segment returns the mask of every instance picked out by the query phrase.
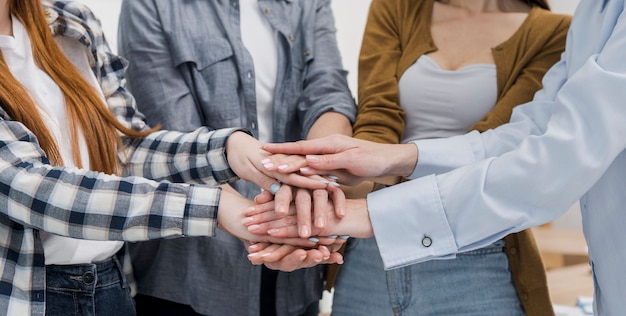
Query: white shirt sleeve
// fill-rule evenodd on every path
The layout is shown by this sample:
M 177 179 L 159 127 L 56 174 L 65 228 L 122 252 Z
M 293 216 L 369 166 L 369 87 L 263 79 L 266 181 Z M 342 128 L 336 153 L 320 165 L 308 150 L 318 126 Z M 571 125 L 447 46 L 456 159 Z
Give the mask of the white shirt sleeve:
M 608 70 L 626 70 L 622 59 L 626 34 L 614 35 L 615 46 L 609 40 L 600 54 L 591 56 L 568 78 L 568 68 L 564 61 L 558 63 L 544 78 L 544 90 L 538 92 L 534 101 L 516 108 L 510 123 L 482 134 L 472 133 L 454 138 L 417 142 L 420 152 L 418 166 L 412 177 L 443 172 L 465 165 L 461 168 L 448 173 L 424 177 L 373 193 L 368 196 L 368 206 L 378 244 L 387 269 L 415 263 L 485 246 L 510 233 L 547 222 L 563 213 L 595 183 L 626 145 L 626 75 Z

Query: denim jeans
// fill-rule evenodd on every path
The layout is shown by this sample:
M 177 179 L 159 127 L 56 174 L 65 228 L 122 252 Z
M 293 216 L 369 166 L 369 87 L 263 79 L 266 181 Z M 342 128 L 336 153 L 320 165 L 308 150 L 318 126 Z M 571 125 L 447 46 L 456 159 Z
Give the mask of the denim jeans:
M 130 294 L 130 289 L 126 282 L 121 265 L 116 256 L 97 263 L 89 264 L 61 265 L 46 265 L 46 315 L 55 315 L 108 316 L 112 315 L 119 316 L 135 316 L 135 309 L 134 302 Z
M 374 315 L 380 316 L 455 315 L 472 315 L 481 316 L 492 315 L 503 316 L 524 314 L 512 280 L 507 257 L 504 251 L 504 241 L 500 241 L 481 249 L 459 254 L 456 259 L 446 260 L 434 260 L 388 271 L 384 271 L 382 261 L 374 238 L 350 240 L 345 253 L 345 261 L 339 272 L 335 287 L 332 310 L 332 316 L 351 316 Z

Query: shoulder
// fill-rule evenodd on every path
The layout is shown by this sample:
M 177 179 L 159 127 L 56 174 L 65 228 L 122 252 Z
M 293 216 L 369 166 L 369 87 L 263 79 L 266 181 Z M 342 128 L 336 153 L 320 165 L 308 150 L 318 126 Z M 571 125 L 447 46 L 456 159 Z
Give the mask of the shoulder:
M 565 14 L 559 14 L 537 7 L 536 7 L 531 10 L 529 18 L 532 23 L 529 23 L 529 28 L 535 32 L 550 33 L 554 34 L 555 33 L 567 32 L 571 22 L 572 16 Z
M 47 0 L 43 0 L 42 3 L 46 12 L 48 23 L 54 35 L 59 35 L 73 37 L 79 37 L 88 34 L 93 37 L 102 36 L 102 30 L 101 23 L 87 6 L 79 2 L 73 1 Z

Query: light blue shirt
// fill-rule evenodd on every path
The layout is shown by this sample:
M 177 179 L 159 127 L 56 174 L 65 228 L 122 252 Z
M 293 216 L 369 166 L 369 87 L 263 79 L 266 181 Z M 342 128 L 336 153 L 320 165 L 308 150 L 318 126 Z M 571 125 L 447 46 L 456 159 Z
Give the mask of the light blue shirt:
M 581 0 L 573 19 L 562 59 L 543 77 L 544 88 L 537 93 L 534 100 L 515 109 L 510 123 L 482 134 L 475 132 L 447 139 L 416 141 L 419 151 L 419 162 L 410 181 L 370 194 L 368 204 L 374 230 L 386 268 L 391 269 L 429 260 L 451 257 L 456 253 L 483 247 L 511 233 L 547 222 L 562 214 L 580 197 L 584 230 L 588 245 L 595 283 L 596 315 L 623 315 L 626 297 L 626 29 L 625 0 Z

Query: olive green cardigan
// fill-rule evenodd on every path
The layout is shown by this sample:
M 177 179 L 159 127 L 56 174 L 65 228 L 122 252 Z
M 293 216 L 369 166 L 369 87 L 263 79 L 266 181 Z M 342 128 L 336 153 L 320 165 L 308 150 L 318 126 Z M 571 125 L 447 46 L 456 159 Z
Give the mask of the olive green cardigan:
M 406 70 L 422 55 L 437 50 L 430 33 L 431 18 L 434 0 L 372 0 L 360 54 L 358 80 L 358 115 L 354 127 L 354 137 L 385 143 L 398 143 L 402 138 L 404 130 L 404 112 L 399 104 L 398 81 Z M 497 73 L 497 103 L 481 120 L 472 126 L 471 130 L 485 131 L 509 121 L 513 107 L 531 100 L 535 92 L 541 88 L 541 80 L 546 71 L 559 60 L 565 46 L 566 34 L 571 20 L 570 16 L 560 15 L 535 7 L 512 37 L 492 49 Z M 531 232 L 527 230 L 505 237 L 506 247 L 514 282 L 521 302 L 528 315 L 545 315 L 554 314 L 549 296 L 544 267 Z

